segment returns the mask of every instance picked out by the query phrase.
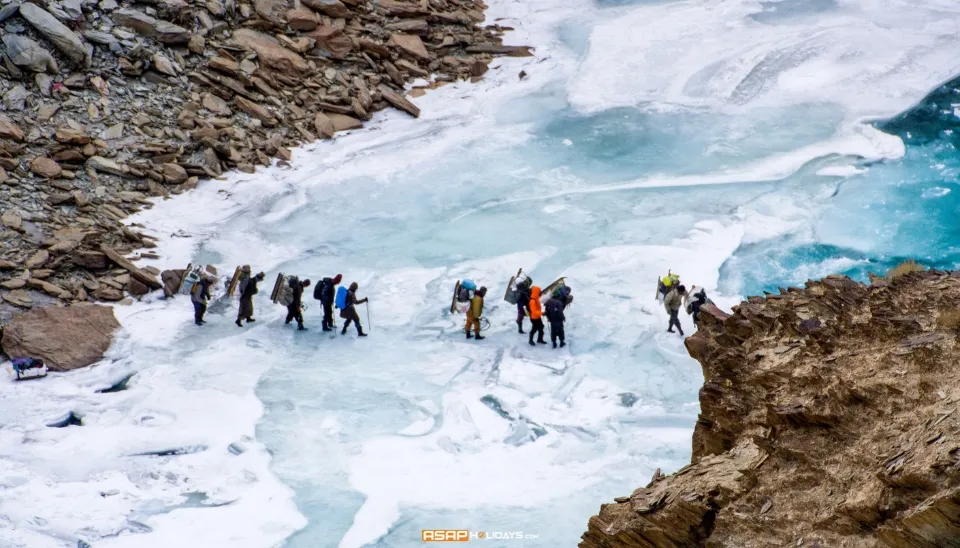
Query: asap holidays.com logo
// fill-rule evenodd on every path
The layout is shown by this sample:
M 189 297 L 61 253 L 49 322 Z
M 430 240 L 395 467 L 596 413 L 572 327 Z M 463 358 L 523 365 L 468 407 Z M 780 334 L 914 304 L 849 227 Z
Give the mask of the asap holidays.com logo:
M 495 540 L 503 541 L 508 540 L 527 540 L 539 538 L 537 534 L 526 533 L 521 531 L 481 531 L 459 530 L 422 530 L 421 540 L 425 542 L 467 542 L 472 541 Z

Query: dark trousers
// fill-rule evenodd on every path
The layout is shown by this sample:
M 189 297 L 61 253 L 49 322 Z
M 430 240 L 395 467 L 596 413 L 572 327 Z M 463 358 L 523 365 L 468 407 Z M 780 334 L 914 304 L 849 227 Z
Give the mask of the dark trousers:
M 199 302 L 194 301 L 193 303 L 195 311 L 195 323 L 199 323 L 203 322 L 203 318 L 205 313 L 207 309 L 207 305 L 205 303 Z
M 517 304 L 517 318 L 516 322 L 522 328 L 523 321 L 525 317 L 525 308 L 523 303 L 519 302 Z
M 322 302 L 323 311 L 323 315 L 322 326 L 324 330 L 328 330 L 333 328 L 333 303 Z
M 533 344 L 535 335 L 536 333 L 538 342 L 544 342 L 544 329 L 545 327 L 542 319 L 532 319 L 531 321 L 532 325 L 529 337 L 529 342 Z
M 556 344 L 558 338 L 561 343 L 565 342 L 564 326 L 563 322 L 551 322 L 550 325 L 551 335 L 550 335 L 552 344 Z
M 241 297 L 240 302 L 238 314 L 238 320 L 248 320 L 253 317 L 253 299 L 252 295 L 248 297 Z
M 345 334 L 350 324 L 353 323 L 356 325 L 357 333 L 362 335 L 362 327 L 359 316 L 354 307 L 355 306 L 351 306 L 346 310 L 345 310 L 341 317 L 345 319 L 345 321 L 341 332 Z
M 299 327 L 303 327 L 303 319 L 302 312 L 300 306 L 291 304 L 287 307 L 288 309 L 288 313 L 284 324 L 289 324 L 291 321 L 296 320 Z
M 668 326 L 668 330 L 672 330 L 675 325 L 681 335 L 683 332 L 678 317 L 678 310 L 672 310 L 668 313 L 670 313 L 670 318 Z

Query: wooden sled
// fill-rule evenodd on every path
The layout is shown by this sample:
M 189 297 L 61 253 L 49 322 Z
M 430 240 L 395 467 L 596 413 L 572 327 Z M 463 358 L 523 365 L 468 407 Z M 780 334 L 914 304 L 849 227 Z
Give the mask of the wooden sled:
M 457 300 L 461 287 L 460 279 L 455 283 L 455 288 L 454 290 L 450 308 L 449 310 L 450 314 L 455 314 L 457 311 L 457 305 L 458 301 Z
M 561 277 L 545 288 L 541 293 L 541 300 L 549 299 L 553 292 L 555 290 L 565 285 L 565 277 Z
M 234 297 L 235 293 L 242 273 L 240 265 L 235 270 L 235 271 L 227 287 L 227 291 L 226 293 L 227 297 Z
M 514 284 L 522 280 L 529 278 L 525 275 L 523 275 L 522 268 L 518 270 L 517 274 L 510 279 L 507 285 L 503 300 L 509 303 L 515 305 L 517 300 L 516 296 L 517 290 Z
M 655 300 L 659 301 L 660 291 L 660 286 L 663 278 L 658 276 L 658 279 L 657 284 L 655 290 Z
M 270 297 L 271 301 L 276 304 L 278 300 L 281 288 L 285 278 L 283 273 L 281 271 L 278 275 Z
M 184 272 L 178 285 L 176 290 L 176 294 L 183 294 L 183 286 L 193 268 L 192 263 L 189 263 L 184 271 Z

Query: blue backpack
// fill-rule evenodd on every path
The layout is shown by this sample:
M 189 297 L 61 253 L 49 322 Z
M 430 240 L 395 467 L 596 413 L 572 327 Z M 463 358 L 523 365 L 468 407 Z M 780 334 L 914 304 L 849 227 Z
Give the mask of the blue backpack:
M 335 305 L 337 308 L 342 310 L 346 308 L 347 304 L 346 305 L 348 290 L 342 285 L 338 287 L 335 299 Z

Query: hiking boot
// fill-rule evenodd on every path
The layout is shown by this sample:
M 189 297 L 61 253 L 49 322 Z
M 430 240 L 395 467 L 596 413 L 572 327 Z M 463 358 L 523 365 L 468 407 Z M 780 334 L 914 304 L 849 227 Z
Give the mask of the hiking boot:
M 364 337 L 368 336 L 368 334 L 361 332 L 359 332 L 358 335 L 358 337 Z
M 466 339 L 471 339 L 472 337 L 471 333 L 467 332 L 466 335 Z
M 535 344 L 534 341 L 530 340 L 529 343 L 530 346 L 536 346 L 536 342 Z
M 558 343 L 554 342 L 552 344 L 554 349 L 556 349 L 558 345 L 556 344 Z
M 671 328 L 670 328 L 666 331 L 670 333 L 674 333 L 675 331 Z
M 345 327 L 341 330 L 340 334 L 342 335 L 345 335 L 346 333 L 346 327 Z
M 684 336 L 684 333 L 681 331 L 683 330 L 679 331 L 679 335 Z
M 235 323 L 237 326 L 242 328 L 243 326 L 241 322 L 241 319 L 238 318 Z
M 486 338 L 482 336 L 478 334 L 474 336 L 476 340 L 482 340 Z
M 540 339 L 536 342 L 539 344 L 547 344 L 546 340 Z
M 298 326 L 297 330 L 300 331 L 305 331 L 309 329 L 302 326 Z
M 250 317 L 251 318 L 247 318 L 246 320 L 248 323 L 257 321 L 254 318 Z
M 325 332 L 333 331 L 333 329 L 329 327 L 324 327 L 322 330 Z
M 195 321 L 195 324 L 199 326 L 202 326 L 203 324 L 203 322 L 197 321 Z
M 522 324 L 521 322 L 517 322 L 518 326 L 518 333 L 521 334 L 525 334 L 523 330 Z
M 561 348 L 566 346 L 566 343 L 565 342 L 561 342 L 559 346 Z

